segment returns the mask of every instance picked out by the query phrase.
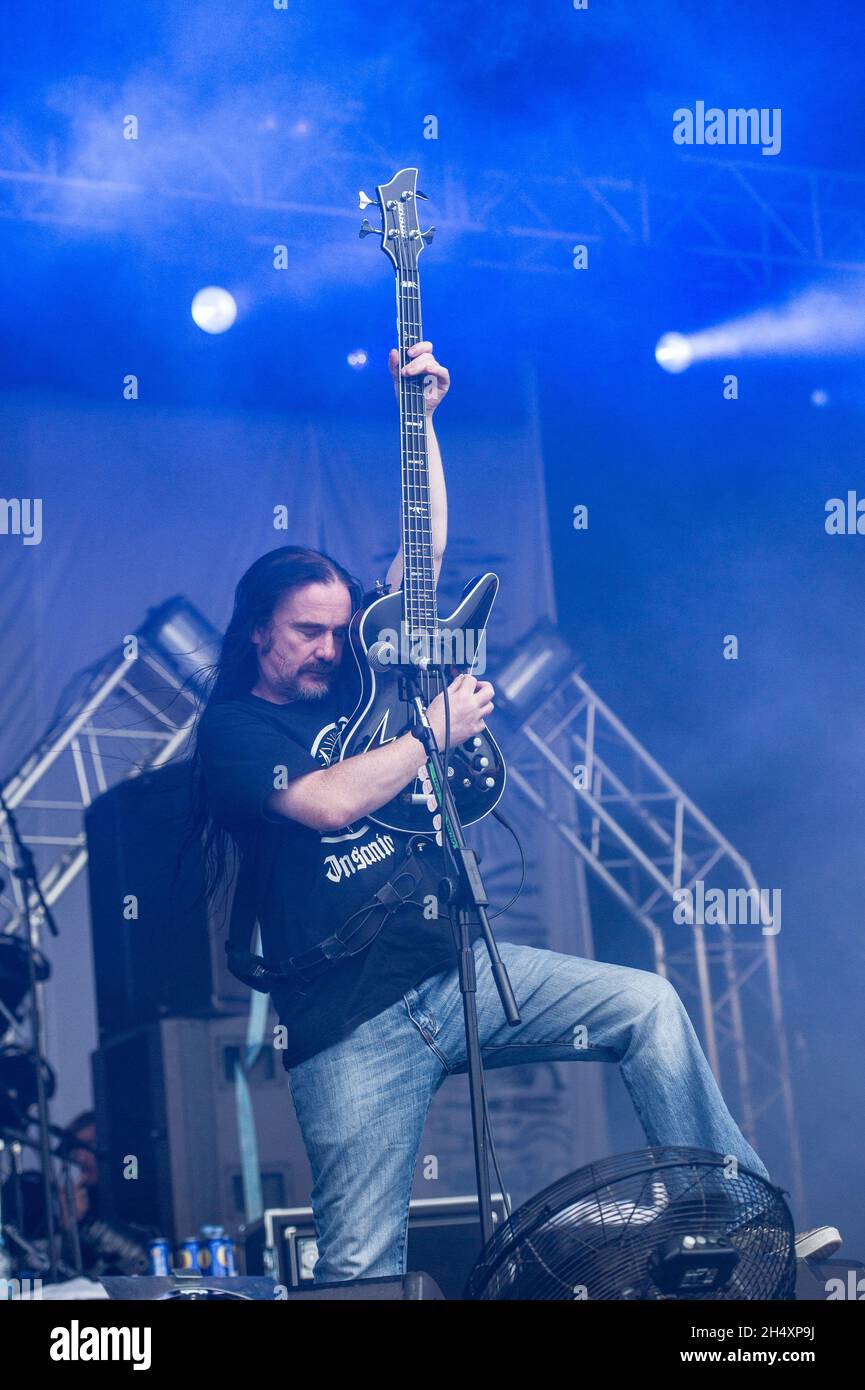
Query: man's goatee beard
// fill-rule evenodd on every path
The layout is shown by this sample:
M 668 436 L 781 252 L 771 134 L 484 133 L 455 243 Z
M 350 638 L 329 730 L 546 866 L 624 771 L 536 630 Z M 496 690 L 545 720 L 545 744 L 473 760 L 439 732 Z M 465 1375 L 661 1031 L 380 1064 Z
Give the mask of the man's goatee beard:
M 324 698 L 331 693 L 334 672 L 330 672 L 328 676 L 317 675 L 316 679 L 321 681 L 321 685 L 315 688 L 304 685 L 300 680 L 294 679 L 286 689 L 284 693 L 292 700 L 316 701 Z
M 311 701 L 320 700 L 330 693 L 330 686 L 328 685 L 320 689 L 311 689 L 307 687 L 302 687 L 297 690 L 293 698 Z

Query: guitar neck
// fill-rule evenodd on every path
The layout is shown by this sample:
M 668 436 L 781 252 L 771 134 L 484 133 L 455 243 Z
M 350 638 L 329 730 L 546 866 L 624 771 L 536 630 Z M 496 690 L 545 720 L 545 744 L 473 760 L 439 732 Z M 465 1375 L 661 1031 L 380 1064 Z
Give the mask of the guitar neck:
M 405 622 L 410 633 L 431 632 L 436 628 L 437 612 L 431 522 L 427 432 L 423 380 L 420 376 L 400 376 L 399 399 L 401 455 L 402 499 L 403 601 Z M 416 265 L 397 268 L 397 326 L 400 369 L 411 361 L 407 349 L 423 339 L 419 281 Z

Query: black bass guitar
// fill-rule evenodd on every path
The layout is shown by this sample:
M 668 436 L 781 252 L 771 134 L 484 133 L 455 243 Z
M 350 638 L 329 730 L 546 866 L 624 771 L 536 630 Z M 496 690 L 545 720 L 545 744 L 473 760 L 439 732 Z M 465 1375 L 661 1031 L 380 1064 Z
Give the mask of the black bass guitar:
M 419 683 L 427 704 L 463 670 L 481 677 L 485 666 L 486 627 L 499 584 L 498 575 L 488 572 L 468 583 L 454 612 L 447 619 L 438 616 L 432 542 L 425 403 L 422 378 L 399 376 L 399 402 L 402 488 L 402 533 L 403 579 L 401 589 L 385 593 L 354 615 L 348 636 L 361 687 L 359 702 L 341 735 L 341 757 L 352 756 L 396 739 L 410 728 L 409 708 L 400 695 L 399 677 L 394 661 L 408 659 L 403 653 L 414 653 L 419 666 Z M 417 169 L 403 169 L 386 185 L 378 186 L 376 200 L 360 194 L 361 210 L 377 201 L 384 222 L 380 230 L 363 221 L 360 236 L 377 233 L 396 274 L 399 366 L 409 363 L 408 348 L 423 340 L 418 263 L 420 251 L 432 238 L 434 228 L 421 233 L 418 220 Z M 496 806 L 504 790 L 506 771 L 500 749 L 486 728 L 481 734 L 449 749 L 448 778 L 463 825 L 478 822 Z M 433 833 L 435 804 L 424 791 L 421 777 L 367 819 L 382 826 L 411 833 Z M 446 680 L 436 668 L 440 661 Z

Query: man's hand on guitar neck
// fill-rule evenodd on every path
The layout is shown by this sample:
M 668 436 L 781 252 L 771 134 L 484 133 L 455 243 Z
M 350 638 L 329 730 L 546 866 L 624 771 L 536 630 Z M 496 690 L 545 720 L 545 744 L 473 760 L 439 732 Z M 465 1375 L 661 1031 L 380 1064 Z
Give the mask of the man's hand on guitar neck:
M 427 374 L 425 398 L 426 439 L 428 462 L 431 535 L 433 548 L 433 577 L 438 580 L 447 539 L 447 500 L 442 459 L 432 416 L 435 409 L 447 393 L 450 386 L 450 373 L 433 356 L 432 343 L 424 340 L 407 349 L 410 360 L 402 370 L 402 375 L 408 377 Z M 401 545 L 388 570 L 385 583 L 393 590 L 399 588 L 403 579 L 403 555 Z M 396 396 L 399 401 L 400 366 L 398 349 L 392 349 L 389 355 L 389 364 Z
M 399 375 L 408 377 L 423 375 L 427 378 L 424 388 L 425 410 L 428 420 L 447 393 L 450 385 L 450 375 L 448 369 L 438 363 L 433 354 L 433 343 L 426 341 L 421 341 L 408 349 L 408 355 L 412 360 L 405 365 L 400 373 L 398 348 L 391 349 L 389 356 L 389 366 L 394 382 L 395 393 L 399 399 Z

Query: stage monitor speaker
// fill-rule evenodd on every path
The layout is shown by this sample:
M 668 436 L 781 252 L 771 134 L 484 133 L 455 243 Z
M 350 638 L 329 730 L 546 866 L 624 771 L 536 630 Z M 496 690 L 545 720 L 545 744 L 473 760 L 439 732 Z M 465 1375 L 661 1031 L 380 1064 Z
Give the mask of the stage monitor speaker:
M 227 971 L 224 948 L 231 891 L 213 910 L 205 903 L 203 852 L 198 839 L 186 849 L 178 865 L 178 855 L 188 834 L 191 803 L 191 768 L 185 761 L 120 782 L 93 803 L 85 814 L 92 935 L 98 1021 L 100 1039 L 170 1016 L 210 1016 L 247 1010 L 249 991 Z
M 206 1224 L 219 1224 L 235 1237 L 244 1218 L 242 1175 L 235 1097 L 234 1068 L 245 1046 L 246 1019 L 240 1016 L 209 1019 L 167 1019 L 110 1039 L 92 1055 L 93 1082 L 97 1119 L 97 1143 L 105 1155 L 100 1167 L 100 1209 L 104 1200 L 106 1218 L 152 1227 L 176 1246 Z M 256 1126 L 263 1201 L 269 1207 L 309 1201 L 312 1179 L 279 1051 L 270 1044 L 275 1016 L 268 1016 L 264 1048 L 248 1079 Z
M 480 1253 L 483 1243 L 476 1196 L 411 1199 L 409 1211 L 407 1258 L 409 1265 L 426 1270 L 435 1279 L 446 1299 L 460 1299 L 469 1275 Z M 278 1282 L 292 1289 L 312 1286 L 318 1252 L 311 1207 L 306 1206 L 289 1209 L 267 1209 L 259 1220 L 242 1229 L 246 1272 L 269 1274 Z M 506 1219 L 506 1209 L 501 1193 L 492 1195 L 494 1227 Z
M 288 1290 L 263 1277 L 179 1279 L 173 1276 L 103 1277 L 101 1282 L 110 1298 L 124 1301 L 170 1299 L 194 1301 L 214 1297 L 280 1302 L 294 1299 L 328 1301 L 376 1300 L 381 1301 L 440 1301 L 445 1296 L 426 1272 L 410 1272 L 402 1277 L 388 1277 L 343 1282 L 294 1291 Z
M 132 1301 L 187 1298 L 191 1300 L 210 1298 L 213 1294 L 240 1299 L 262 1301 L 273 1301 L 280 1295 L 272 1280 L 262 1277 L 232 1276 L 219 1278 L 171 1276 L 101 1276 L 100 1281 L 111 1300 Z
M 341 1301 L 356 1300 L 420 1301 L 444 1300 L 445 1296 L 432 1277 L 425 1271 L 407 1273 L 401 1277 L 386 1277 L 326 1284 L 286 1291 L 286 1301 L 297 1300 Z

